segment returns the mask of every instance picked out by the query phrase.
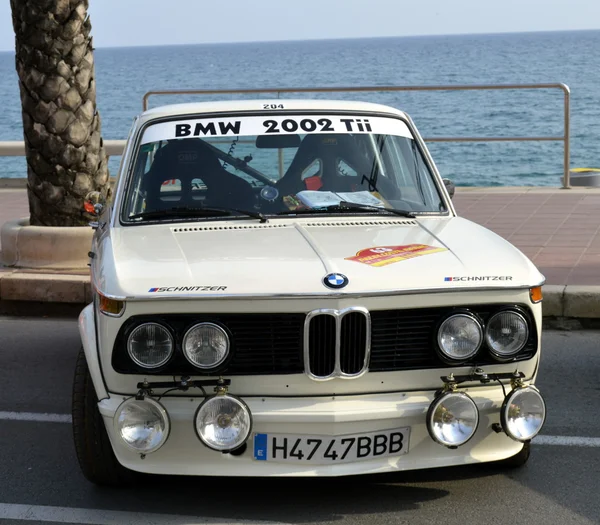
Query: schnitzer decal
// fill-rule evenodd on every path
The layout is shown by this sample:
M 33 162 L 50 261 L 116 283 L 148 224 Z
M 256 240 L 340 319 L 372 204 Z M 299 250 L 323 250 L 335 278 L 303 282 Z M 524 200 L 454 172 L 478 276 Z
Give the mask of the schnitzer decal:
M 191 286 L 169 287 L 154 287 L 149 289 L 148 292 L 151 293 L 180 292 L 198 292 L 221 291 L 225 291 L 227 288 L 227 286 Z
M 412 138 L 410 131 L 405 123 L 399 119 L 391 117 L 368 117 L 353 115 L 276 115 L 265 112 L 264 116 L 242 116 L 235 118 L 212 118 L 180 119 L 151 125 L 143 132 L 142 145 L 166 140 L 199 138 L 208 139 L 229 136 L 251 136 L 275 134 L 309 134 L 313 133 L 326 134 L 371 133 Z
M 458 277 L 445 277 L 444 281 L 448 282 L 452 282 L 479 281 L 509 281 L 514 278 L 511 276 L 460 276 Z
M 355 256 L 346 258 L 346 260 L 350 260 L 377 267 L 385 266 L 391 264 L 405 260 L 440 252 L 446 251 L 448 249 L 421 244 L 410 244 L 412 245 L 394 246 L 384 246 L 376 247 L 360 250 Z

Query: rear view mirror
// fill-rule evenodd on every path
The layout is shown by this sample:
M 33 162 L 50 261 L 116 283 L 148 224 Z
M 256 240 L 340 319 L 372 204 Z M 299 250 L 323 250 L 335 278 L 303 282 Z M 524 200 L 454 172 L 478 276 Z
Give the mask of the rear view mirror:
M 450 179 L 444 178 L 443 181 L 447 191 L 451 199 L 452 199 L 455 193 L 456 188 L 454 184 Z
M 260 149 L 270 149 L 293 148 L 299 148 L 301 141 L 299 134 L 284 134 L 280 135 L 261 135 L 256 138 L 256 147 Z

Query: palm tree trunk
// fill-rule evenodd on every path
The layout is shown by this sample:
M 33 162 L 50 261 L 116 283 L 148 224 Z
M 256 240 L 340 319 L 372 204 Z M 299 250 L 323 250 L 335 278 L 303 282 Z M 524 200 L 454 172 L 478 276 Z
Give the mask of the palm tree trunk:
M 90 217 L 83 210 L 84 197 L 91 191 L 101 191 L 108 199 L 110 190 L 107 160 L 100 132 L 101 124 L 96 105 L 96 85 L 90 20 L 87 14 L 88 0 L 10 0 L 15 35 L 16 65 L 19 80 L 26 151 L 30 221 L 31 225 L 60 226 L 75 226 L 88 224 Z

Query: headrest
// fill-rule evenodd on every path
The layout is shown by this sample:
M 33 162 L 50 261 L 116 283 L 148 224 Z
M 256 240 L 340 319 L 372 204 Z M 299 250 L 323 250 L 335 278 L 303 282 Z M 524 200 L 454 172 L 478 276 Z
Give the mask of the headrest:
M 183 175 L 188 173 L 200 177 L 204 174 L 217 172 L 221 170 L 221 165 L 215 153 L 200 139 L 181 139 L 171 141 L 165 146 L 157 151 L 152 167 L 153 171 L 163 173 L 171 179 L 174 174 Z

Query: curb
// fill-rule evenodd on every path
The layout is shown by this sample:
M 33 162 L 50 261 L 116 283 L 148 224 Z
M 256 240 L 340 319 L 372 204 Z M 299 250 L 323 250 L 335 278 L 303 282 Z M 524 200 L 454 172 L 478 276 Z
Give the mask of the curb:
M 566 330 L 589 329 L 600 328 L 600 286 L 562 285 L 544 285 L 543 290 L 544 299 L 543 304 L 543 328 Z
M 64 274 L 76 273 L 75 269 L 86 270 L 89 259 L 89 251 L 92 244 L 93 230 L 90 226 L 63 227 L 41 226 L 30 226 L 28 217 L 5 222 L 0 228 L 0 264 L 4 264 L 6 268 L 17 268 L 40 272 L 50 271 L 58 271 Z
M 23 304 L 27 305 L 36 303 L 48 305 L 47 309 L 50 313 L 56 304 L 84 306 L 92 300 L 89 272 L 72 270 L 68 273 L 64 271 L 38 270 L 14 270 L 0 267 L 0 311 L 4 310 L 5 303 Z
M 16 270 L 0 267 L 0 315 L 41 315 L 54 316 L 78 314 L 81 309 L 92 301 L 89 273 L 85 271 L 72 271 L 68 273 L 64 271 Z M 571 330 L 586 328 L 600 328 L 600 286 L 556 285 L 544 285 L 543 317 L 544 328 Z

